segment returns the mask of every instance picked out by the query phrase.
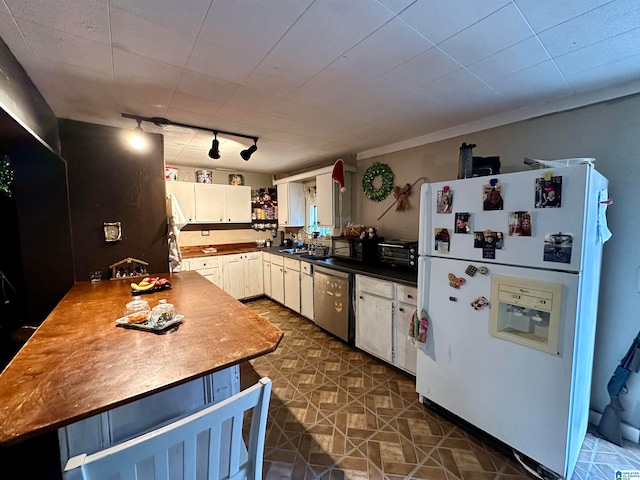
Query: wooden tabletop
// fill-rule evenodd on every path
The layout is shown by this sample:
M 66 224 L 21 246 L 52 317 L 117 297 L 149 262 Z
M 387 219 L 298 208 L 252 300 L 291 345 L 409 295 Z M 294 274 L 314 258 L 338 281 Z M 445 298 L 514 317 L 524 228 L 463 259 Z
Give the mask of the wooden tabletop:
M 153 308 L 160 299 L 167 299 L 185 319 L 177 330 L 162 334 L 116 327 L 115 319 L 123 316 L 125 304 L 131 300 L 130 278 L 93 283 L 83 282 L 76 283 L 0 375 L 0 446 L 8 445 L 100 413 L 135 400 L 274 351 L 283 336 L 283 332 L 194 271 L 178 273 L 156 275 L 170 279 L 173 288 L 161 292 L 142 295 Z

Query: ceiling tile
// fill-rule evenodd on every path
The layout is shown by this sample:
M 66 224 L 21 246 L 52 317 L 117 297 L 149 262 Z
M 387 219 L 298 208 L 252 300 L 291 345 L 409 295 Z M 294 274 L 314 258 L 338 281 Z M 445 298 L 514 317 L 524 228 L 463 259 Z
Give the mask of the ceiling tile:
M 169 108 L 184 110 L 197 113 L 204 115 L 214 115 L 222 105 L 222 103 L 214 101 L 179 93 L 175 93 L 172 98 L 169 104 Z
M 402 64 L 389 72 L 385 76 L 406 86 L 406 87 L 418 89 L 437 79 L 462 68 L 462 66 L 447 54 L 437 47 L 434 47 Z
M 589 12 L 547 30 L 539 34 L 541 40 L 553 58 L 554 57 L 579 49 L 613 36 L 618 35 L 637 28 L 640 23 L 640 9 L 636 0 L 615 0 Z
M 612 1 L 613 0 L 591 0 L 569 1 L 547 0 L 514 0 L 516 4 L 532 27 L 536 32 L 540 32 L 590 11 Z
M 245 49 L 239 48 L 235 43 L 215 44 L 199 38 L 196 42 L 186 65 L 189 70 L 237 84 L 241 84 L 248 74 L 252 71 L 262 58 L 261 52 L 255 53 L 250 51 L 253 49 Z
M 491 82 L 491 86 L 507 99 L 518 99 L 519 104 L 526 102 L 548 101 L 552 98 L 558 98 L 567 96 L 572 94 L 571 89 L 553 61 L 550 60 L 508 76 L 496 80 Z
M 25 20 L 21 20 L 19 25 L 21 30 L 27 39 L 29 47 L 36 57 L 45 60 L 51 60 L 93 70 L 101 73 L 110 79 L 112 75 L 112 59 L 110 47 L 103 43 L 97 42 L 58 30 L 53 29 Z
M 464 0 L 451 0 L 444 3 L 437 0 L 418 0 L 398 16 L 434 43 L 438 44 L 460 32 L 508 4 L 512 0 L 486 0 L 482 1 Z
M 518 10 L 512 3 L 476 23 L 463 31 L 440 43 L 439 47 L 457 61 L 464 66 L 469 65 L 518 43 L 527 38 L 532 36 L 533 32 Z
M 196 45 L 187 65 L 191 70 L 241 84 L 245 78 L 264 58 L 311 3 L 311 0 L 302 1 L 294 0 L 268 0 L 257 2 L 239 2 L 235 0 L 218 0 L 213 3 L 200 32 Z
M 239 86 L 227 100 L 227 104 L 237 107 L 254 110 L 258 112 L 267 113 L 271 113 L 274 105 L 276 105 L 282 98 L 270 94 L 242 86 Z
M 343 55 L 333 63 L 310 80 L 290 94 L 288 98 L 310 105 L 319 106 L 331 101 L 345 97 L 362 88 L 362 84 L 390 70 L 433 46 L 430 42 L 402 22 L 396 19 L 386 24 Z
M 253 88 L 284 97 L 311 78 L 392 18 L 392 14 L 380 4 L 373 4 L 365 0 L 354 0 L 347 2 L 331 1 L 316 2 L 305 12 L 254 71 L 247 77 L 244 84 Z M 321 43 L 316 40 L 322 38 Z
M 480 78 L 487 82 L 512 74 L 550 59 L 550 57 L 535 35 L 516 44 L 488 57 L 468 66 L 469 70 Z
M 225 102 L 238 87 L 238 84 L 210 76 L 188 70 L 183 70 L 182 75 L 178 83 L 177 92 L 196 97 L 212 100 L 218 102 Z
M 376 0 L 383 5 L 396 15 L 407 8 L 412 4 L 416 2 L 416 0 Z
M 190 37 L 195 36 L 201 27 L 212 0 L 188 0 L 188 8 L 183 0 L 109 0 L 108 2 L 111 7 L 132 14 L 149 22 L 183 34 Z
M 482 107 L 486 105 L 488 109 L 492 102 L 500 101 L 500 95 L 466 69 L 460 69 L 436 80 L 423 87 L 420 91 L 431 98 L 437 100 L 440 104 L 449 106 L 453 109 Z
M 158 87 L 173 91 L 175 90 L 179 81 L 181 73 L 181 69 L 175 66 L 147 57 L 142 56 L 113 48 L 113 61 L 116 80 L 121 83 L 142 86 L 146 85 Z
M 45 2 L 30 0 L 5 0 L 5 3 L 15 18 L 30 21 L 46 27 L 66 32 L 73 35 L 109 45 L 110 38 L 109 25 L 109 15 L 107 3 L 97 0 L 70 0 L 50 2 Z
M 604 40 L 580 49 L 572 51 L 566 54 L 556 57 L 555 61 L 561 72 L 565 74 L 578 73 L 582 72 L 634 56 L 638 55 L 639 49 L 631 47 L 634 45 L 640 45 L 640 28 Z M 640 71 L 636 69 L 631 71 L 625 76 L 634 75 L 638 75 Z
M 192 50 L 197 31 L 189 35 L 183 33 L 164 26 L 155 24 L 143 18 L 116 8 L 111 8 L 112 45 L 115 48 L 142 56 L 151 58 L 177 66 L 184 66 Z
M 568 72 L 564 75 L 574 91 L 581 93 L 603 88 L 612 87 L 629 82 L 637 84 L 640 77 L 640 53 L 632 56 L 616 60 L 585 70 Z

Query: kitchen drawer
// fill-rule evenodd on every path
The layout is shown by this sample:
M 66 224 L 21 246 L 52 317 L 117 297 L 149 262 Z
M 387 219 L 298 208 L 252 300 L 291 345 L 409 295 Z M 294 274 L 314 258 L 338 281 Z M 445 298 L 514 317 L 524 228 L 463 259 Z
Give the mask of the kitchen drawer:
M 290 269 L 297 271 L 300 271 L 300 260 L 293 259 L 289 258 L 284 258 L 284 264 L 285 268 Z
M 396 300 L 413 306 L 417 306 L 417 288 L 406 285 L 400 284 L 396 284 Z
M 364 292 L 383 297 L 393 299 L 393 282 L 381 280 L 374 278 L 357 274 L 356 277 L 356 286 L 358 293 Z
M 262 252 L 262 258 L 264 262 L 270 263 L 271 261 L 271 253 L 267 252 Z
M 274 254 L 272 255 L 271 256 L 271 264 L 281 266 L 285 265 L 284 264 L 284 257 L 280 255 L 276 255 Z
M 305 274 L 310 275 L 312 274 L 312 267 L 311 263 L 303 261 L 301 261 L 301 272 Z
M 205 257 L 195 258 L 189 259 L 190 270 L 198 270 L 208 268 L 217 267 L 221 267 L 221 259 L 220 255 L 215 257 Z

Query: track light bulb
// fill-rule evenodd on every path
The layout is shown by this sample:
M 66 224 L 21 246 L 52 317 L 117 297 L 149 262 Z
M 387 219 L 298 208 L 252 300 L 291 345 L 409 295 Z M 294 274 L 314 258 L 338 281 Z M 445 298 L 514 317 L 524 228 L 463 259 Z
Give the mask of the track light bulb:
M 214 140 L 212 141 L 212 145 L 210 150 L 209 151 L 208 156 L 213 159 L 219 159 L 220 157 L 219 146 L 219 142 L 217 139 L 217 133 L 218 132 L 214 133 Z
M 247 149 L 240 152 L 240 157 L 246 161 L 248 161 L 253 153 L 258 150 L 257 149 L 257 140 L 254 140 L 254 145 L 251 146 Z
M 141 120 L 137 120 L 137 126 L 134 130 L 132 134 L 130 135 L 129 140 L 130 146 L 136 150 L 143 150 L 146 146 L 147 143 L 144 134 L 144 132 L 141 126 Z

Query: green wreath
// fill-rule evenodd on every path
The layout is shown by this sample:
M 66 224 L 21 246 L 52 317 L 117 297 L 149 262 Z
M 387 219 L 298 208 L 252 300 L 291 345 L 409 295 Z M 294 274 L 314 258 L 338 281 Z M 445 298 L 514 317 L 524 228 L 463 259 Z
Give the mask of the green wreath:
M 393 188 L 394 175 L 390 167 L 386 164 L 375 162 L 367 169 L 364 175 L 362 184 L 365 195 L 372 201 L 379 202 L 385 199 L 391 192 Z M 382 183 L 381 187 L 376 189 L 373 184 L 374 179 L 379 176 L 382 178 Z

